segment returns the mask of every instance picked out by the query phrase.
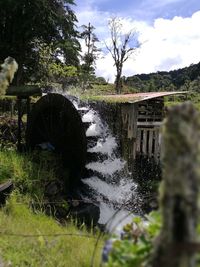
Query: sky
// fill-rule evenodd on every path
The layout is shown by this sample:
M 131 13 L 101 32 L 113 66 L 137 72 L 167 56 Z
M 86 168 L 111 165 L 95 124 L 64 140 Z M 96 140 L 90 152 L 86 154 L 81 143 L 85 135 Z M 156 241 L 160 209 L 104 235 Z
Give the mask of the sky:
M 135 74 L 156 72 L 159 71 L 168 71 L 188 66 L 200 62 L 200 0 L 75 0 L 76 6 L 73 8 L 76 14 L 78 21 L 78 26 L 86 25 L 90 22 L 95 28 L 95 33 L 100 41 L 99 45 L 103 48 L 99 58 L 96 63 L 96 76 L 102 76 L 110 82 L 114 81 L 116 72 L 112 58 L 109 52 L 104 48 L 105 42 L 109 43 L 110 35 L 108 25 L 109 18 L 115 17 L 119 17 L 123 23 L 124 29 L 137 31 L 138 40 L 142 46 L 125 62 L 123 69 L 123 75 L 130 76 Z M 84 53 L 84 42 L 81 42 Z

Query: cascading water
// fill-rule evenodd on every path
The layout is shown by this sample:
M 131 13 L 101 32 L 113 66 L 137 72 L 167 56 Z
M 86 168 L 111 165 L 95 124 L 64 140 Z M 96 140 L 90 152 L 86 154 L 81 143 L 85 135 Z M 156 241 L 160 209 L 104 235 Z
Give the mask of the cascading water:
M 88 138 L 88 153 L 96 154 L 96 159 L 86 165 L 87 175 L 82 181 L 85 186 L 81 193 L 82 198 L 87 201 L 92 201 L 95 203 L 99 203 L 100 213 L 100 217 L 98 223 L 103 225 L 107 224 L 107 229 L 110 230 L 115 226 L 119 226 L 121 222 L 126 223 L 133 216 L 128 216 L 130 211 L 139 212 L 135 207 L 139 198 L 137 191 L 137 186 L 129 176 L 126 169 L 126 162 L 119 157 L 117 151 L 118 146 L 115 138 L 111 134 L 107 125 L 103 123 L 98 113 L 89 107 L 80 107 L 78 103 L 75 100 L 73 103 L 77 109 L 82 115 L 82 119 L 83 123 L 88 124 L 88 128 L 86 131 L 86 135 Z

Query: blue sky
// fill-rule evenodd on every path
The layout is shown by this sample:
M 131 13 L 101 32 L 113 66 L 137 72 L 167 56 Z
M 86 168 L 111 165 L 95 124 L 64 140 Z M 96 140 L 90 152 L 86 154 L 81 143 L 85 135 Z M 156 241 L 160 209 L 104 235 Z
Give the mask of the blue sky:
M 200 9 L 200 0 L 122 0 L 95 0 L 97 1 L 89 0 L 76 0 L 77 11 L 83 9 L 88 6 L 94 9 L 97 9 L 102 12 L 108 12 L 117 14 L 123 16 L 130 16 L 134 19 L 151 21 L 157 18 L 161 17 L 170 19 L 175 16 L 179 16 L 186 17 L 190 16 L 196 11 Z
M 109 39 L 108 18 L 115 16 L 120 17 L 126 26 L 134 29 L 140 33 L 139 41 L 143 44 L 139 52 L 124 65 L 124 75 L 128 76 L 138 73 L 147 73 L 162 70 L 168 70 L 180 68 L 200 61 L 200 8 L 200 0 L 111 0 L 76 0 L 74 9 L 79 21 L 79 25 L 91 23 L 96 29 L 96 33 L 102 43 Z M 112 60 L 108 52 L 104 52 L 97 63 L 97 75 L 103 76 L 113 82 L 115 75 L 115 71 Z

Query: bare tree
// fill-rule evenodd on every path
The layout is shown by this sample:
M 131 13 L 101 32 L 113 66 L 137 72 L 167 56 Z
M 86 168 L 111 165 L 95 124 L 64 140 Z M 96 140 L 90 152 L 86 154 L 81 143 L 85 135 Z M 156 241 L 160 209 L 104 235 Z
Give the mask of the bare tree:
M 121 21 L 120 18 L 114 17 L 115 18 L 111 18 L 108 25 L 110 30 L 111 38 L 111 43 L 110 45 L 106 44 L 106 47 L 112 56 L 113 60 L 114 60 L 114 64 L 116 67 L 116 74 L 115 87 L 116 93 L 120 94 L 122 90 L 122 83 L 121 79 L 123 66 L 124 64 L 127 60 L 135 51 L 140 45 L 137 39 L 137 32 L 133 29 L 127 32 L 128 33 L 123 33 L 123 26 Z

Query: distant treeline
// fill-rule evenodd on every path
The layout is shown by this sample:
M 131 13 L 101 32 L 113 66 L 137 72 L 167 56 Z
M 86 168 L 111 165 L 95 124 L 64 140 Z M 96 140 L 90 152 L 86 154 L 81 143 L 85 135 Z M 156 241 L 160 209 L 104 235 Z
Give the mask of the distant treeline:
M 180 69 L 167 72 L 165 71 L 160 71 L 156 73 L 145 74 L 141 74 L 128 77 L 124 77 L 124 84 L 128 86 L 134 87 L 137 91 L 145 92 L 150 91 L 164 91 L 187 90 L 192 90 L 198 92 L 200 92 L 200 62 L 197 64 L 193 64 L 188 67 L 187 67 Z

